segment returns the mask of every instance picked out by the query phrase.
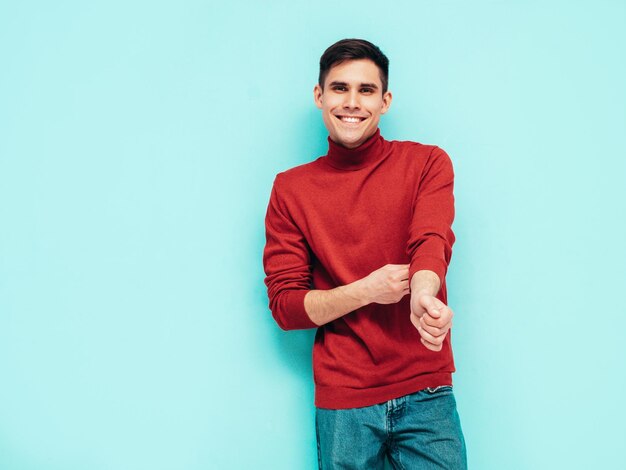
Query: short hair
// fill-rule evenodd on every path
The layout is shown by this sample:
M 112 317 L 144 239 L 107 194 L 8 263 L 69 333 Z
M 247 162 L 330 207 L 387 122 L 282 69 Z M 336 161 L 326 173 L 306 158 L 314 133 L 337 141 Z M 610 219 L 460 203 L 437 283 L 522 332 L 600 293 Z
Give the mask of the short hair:
M 326 49 L 320 59 L 319 84 L 323 89 L 325 80 L 331 68 L 345 61 L 350 60 L 368 59 L 373 61 L 379 68 L 379 73 L 382 84 L 382 90 L 383 94 L 387 91 L 388 85 L 388 74 L 389 60 L 377 46 L 368 41 L 361 39 L 344 39 L 335 43 Z

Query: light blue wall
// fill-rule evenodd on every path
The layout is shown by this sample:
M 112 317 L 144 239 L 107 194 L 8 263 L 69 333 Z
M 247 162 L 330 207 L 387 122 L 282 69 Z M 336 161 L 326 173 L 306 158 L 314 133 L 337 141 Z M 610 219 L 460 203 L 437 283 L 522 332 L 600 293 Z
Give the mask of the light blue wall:
M 2 2 L 0 18 L 0 468 L 14 470 L 316 469 L 310 353 L 313 332 L 282 332 L 268 312 L 261 261 L 264 213 L 275 173 L 324 154 L 326 133 L 311 98 L 320 54 L 334 40 L 363 36 L 378 44 L 391 58 L 390 86 L 395 100 L 381 127 L 386 138 L 436 143 L 449 152 L 456 167 L 457 242 L 449 275 L 450 304 L 455 311 L 456 392 L 473 470 L 616 468 L 623 462 L 626 310 L 621 295 L 625 291 L 626 64 L 626 7 L 624 1 L 534 2 L 474 1 L 334 2 L 178 2 Z

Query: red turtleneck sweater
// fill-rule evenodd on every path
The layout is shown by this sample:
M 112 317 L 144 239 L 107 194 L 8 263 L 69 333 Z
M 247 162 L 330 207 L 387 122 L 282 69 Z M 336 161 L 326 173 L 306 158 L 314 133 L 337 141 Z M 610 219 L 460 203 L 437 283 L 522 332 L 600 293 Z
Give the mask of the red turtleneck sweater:
M 308 316 L 304 307 L 304 297 L 310 289 L 330 289 L 353 282 L 386 264 L 410 264 L 409 276 L 420 270 L 431 270 L 439 276 L 442 286 L 437 297 L 447 304 L 445 278 L 454 238 L 451 228 L 454 216 L 453 169 L 448 155 L 439 147 L 411 142 L 386 141 L 378 131 L 357 149 L 347 149 L 329 140 L 328 155 L 278 174 L 274 182 L 266 217 L 266 243 L 263 259 L 271 311 L 277 323 L 285 330 L 318 327 Z M 440 352 L 433 352 L 422 346 L 418 332 L 410 321 L 410 295 L 394 305 L 370 304 L 318 328 L 313 349 L 316 407 L 336 409 L 368 406 L 415 392 L 424 388 L 450 384 L 454 366 L 449 332 Z

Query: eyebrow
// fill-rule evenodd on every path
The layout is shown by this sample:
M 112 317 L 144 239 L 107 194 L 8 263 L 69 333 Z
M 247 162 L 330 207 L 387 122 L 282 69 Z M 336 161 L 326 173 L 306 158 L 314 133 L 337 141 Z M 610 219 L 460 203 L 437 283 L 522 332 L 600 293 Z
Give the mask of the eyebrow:
M 329 86 L 348 86 L 348 82 L 334 81 L 329 84 Z M 378 86 L 374 83 L 362 83 L 361 82 L 360 87 L 366 87 L 376 89 L 378 89 Z

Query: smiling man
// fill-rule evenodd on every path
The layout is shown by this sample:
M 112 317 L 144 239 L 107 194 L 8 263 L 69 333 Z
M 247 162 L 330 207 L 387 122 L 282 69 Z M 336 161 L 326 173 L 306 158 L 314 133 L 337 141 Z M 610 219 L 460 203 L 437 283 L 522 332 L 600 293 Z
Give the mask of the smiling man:
M 313 95 L 329 134 L 327 155 L 276 175 L 266 215 L 266 244 L 263 257 L 270 307 L 277 324 L 285 330 L 317 328 L 313 352 L 319 468 L 382 469 L 386 457 L 395 468 L 466 469 L 465 445 L 452 387 L 453 359 L 450 338 L 453 312 L 447 305 L 445 278 L 455 238 L 451 228 L 454 216 L 453 171 L 449 156 L 437 146 L 405 141 L 387 141 L 381 135 L 377 124 L 393 102 L 388 88 L 388 60 L 378 47 L 365 40 L 345 39 L 330 46 L 321 57 L 319 80 Z
M 375 63 L 368 59 L 356 59 L 335 64 L 323 78 L 326 83 L 317 84 L 314 89 L 314 96 L 316 104 L 322 111 L 322 115 L 325 125 L 328 130 L 332 141 L 350 149 L 358 147 L 376 132 L 381 114 L 385 113 L 390 106 L 392 97 L 381 80 L 379 70 Z M 329 90 L 325 95 L 324 89 Z

